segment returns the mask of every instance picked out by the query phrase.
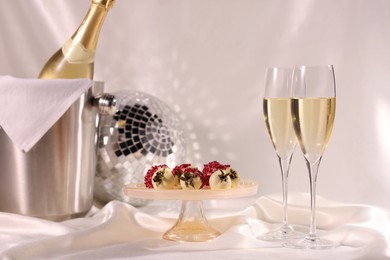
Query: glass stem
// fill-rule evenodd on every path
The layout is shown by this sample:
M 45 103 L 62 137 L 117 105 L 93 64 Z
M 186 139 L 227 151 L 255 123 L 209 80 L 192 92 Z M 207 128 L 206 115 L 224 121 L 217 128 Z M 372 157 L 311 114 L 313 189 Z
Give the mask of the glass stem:
M 283 202 L 283 221 L 282 219 L 283 226 L 287 226 L 288 224 L 287 208 L 288 202 L 288 177 L 290 165 L 292 157 L 292 155 L 285 159 L 283 159 L 279 157 L 279 162 L 281 170 L 282 176 L 282 182 Z
M 316 187 L 317 181 L 318 169 L 320 164 L 321 158 L 314 163 L 309 163 L 307 160 L 308 171 L 309 169 L 310 188 L 311 204 L 310 202 L 311 207 L 310 226 L 310 230 L 308 236 L 305 238 L 312 240 L 316 240 L 317 238 L 316 223 Z
M 203 202 L 200 200 L 191 201 L 183 200 L 182 203 L 181 211 L 179 217 L 179 221 L 184 222 L 192 222 L 207 223 L 203 212 Z

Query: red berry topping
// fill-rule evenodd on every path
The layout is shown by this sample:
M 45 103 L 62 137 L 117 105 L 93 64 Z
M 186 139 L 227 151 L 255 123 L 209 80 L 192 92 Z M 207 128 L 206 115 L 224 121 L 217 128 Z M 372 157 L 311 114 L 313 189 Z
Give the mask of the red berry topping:
M 164 167 L 168 168 L 168 166 L 164 164 L 160 165 L 156 165 L 150 168 L 147 172 L 144 178 L 144 183 L 147 188 L 153 188 L 152 178 L 154 174 L 159 168 L 163 168 Z
M 185 169 L 191 166 L 192 165 L 188 163 L 186 164 L 182 164 L 177 166 L 173 168 L 172 173 L 173 175 L 178 177 L 179 179 L 182 174 L 183 174 Z
M 224 170 L 230 167 L 230 165 L 225 165 L 220 163 L 216 161 L 212 161 L 204 165 L 202 178 L 203 177 L 202 181 L 204 186 L 209 186 L 209 181 L 210 177 L 215 171 L 220 170 Z
M 184 169 L 183 174 L 191 174 L 195 176 L 195 177 L 202 176 L 202 172 L 195 167 L 188 167 Z

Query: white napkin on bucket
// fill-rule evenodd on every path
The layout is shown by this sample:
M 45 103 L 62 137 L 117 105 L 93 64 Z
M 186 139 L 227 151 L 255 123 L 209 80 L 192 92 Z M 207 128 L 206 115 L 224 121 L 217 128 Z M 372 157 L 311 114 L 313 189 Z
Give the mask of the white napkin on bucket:
M 28 152 L 54 124 L 80 96 L 92 86 L 93 81 L 89 79 L 24 79 L 7 76 L 0 76 L 0 126 L 6 133 L 16 146 L 24 152 Z

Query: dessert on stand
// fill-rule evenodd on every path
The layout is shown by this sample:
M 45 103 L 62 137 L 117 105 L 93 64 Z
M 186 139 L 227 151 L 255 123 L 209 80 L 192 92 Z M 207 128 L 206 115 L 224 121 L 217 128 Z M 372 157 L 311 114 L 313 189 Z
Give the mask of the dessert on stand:
M 177 166 L 171 170 L 167 165 L 156 165 L 149 169 L 145 176 L 145 183 L 134 183 L 125 185 L 124 190 L 125 195 L 136 198 L 149 199 L 172 200 L 182 200 L 180 213 L 177 221 L 170 229 L 163 234 L 163 238 L 169 240 L 185 242 L 199 242 L 208 241 L 218 237 L 221 233 L 209 224 L 203 212 L 203 201 L 214 199 L 229 199 L 256 195 L 258 186 L 256 182 L 251 180 L 240 180 L 238 172 L 226 165 L 214 161 L 205 165 L 202 172 L 190 164 L 184 164 Z

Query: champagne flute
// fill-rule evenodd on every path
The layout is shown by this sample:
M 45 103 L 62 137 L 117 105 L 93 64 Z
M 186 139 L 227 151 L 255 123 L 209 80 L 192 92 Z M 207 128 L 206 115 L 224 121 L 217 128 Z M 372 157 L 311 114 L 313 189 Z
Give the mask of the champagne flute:
M 292 89 L 291 110 L 294 129 L 299 145 L 303 153 L 308 168 L 310 184 L 311 206 L 310 231 L 302 240 L 290 241 L 282 245 L 286 247 L 308 249 L 321 249 L 332 248 L 339 245 L 332 241 L 320 238 L 317 234 L 316 227 L 316 186 L 318 169 L 324 152 L 328 144 L 332 131 L 334 123 L 336 102 L 336 87 L 335 82 L 334 69 L 332 65 L 324 66 L 302 66 L 294 68 Z
M 288 223 L 287 210 L 287 188 L 289 170 L 292 157 L 296 144 L 296 139 L 291 118 L 291 88 L 292 74 L 293 70 L 289 68 L 268 68 L 266 72 L 265 91 L 263 101 L 263 113 L 269 136 L 277 155 L 281 170 L 282 176 L 283 204 L 283 216 L 282 225 L 277 228 L 257 237 L 263 240 L 284 240 L 290 238 L 301 237 L 304 235 L 294 230 Z

